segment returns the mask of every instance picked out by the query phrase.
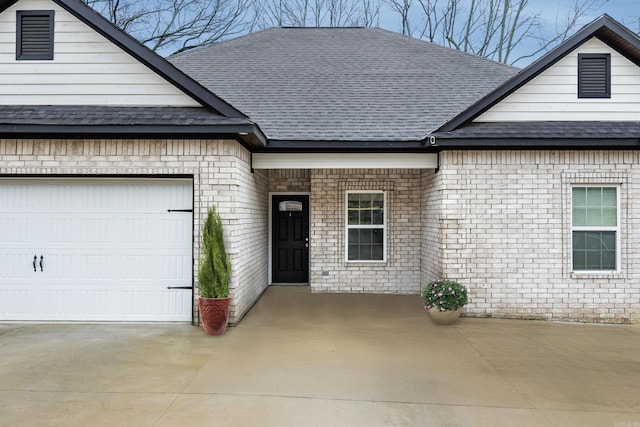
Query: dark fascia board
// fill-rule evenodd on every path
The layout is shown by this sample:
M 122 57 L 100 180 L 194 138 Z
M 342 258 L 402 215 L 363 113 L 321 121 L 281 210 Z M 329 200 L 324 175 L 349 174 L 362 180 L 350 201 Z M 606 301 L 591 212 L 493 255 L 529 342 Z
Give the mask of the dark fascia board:
M 334 151 L 353 150 L 357 151 L 376 150 L 415 150 L 419 149 L 423 151 L 428 145 L 423 140 L 405 141 L 373 141 L 335 140 L 331 141 L 319 140 L 273 140 L 269 139 L 265 151 L 282 151 L 291 152 L 315 150 L 326 151 L 324 150 Z
M 560 149 L 575 150 L 586 149 L 593 150 L 598 149 L 602 150 L 617 149 L 640 149 L 640 138 L 629 138 L 624 138 L 512 138 L 438 138 L 437 143 L 434 148 L 440 150 L 453 150 L 462 149 L 485 150 L 511 150 L 515 149 L 528 150 L 551 149 Z
M 0 0 L 0 13 L 7 9 L 19 1 L 20 0 Z
M 143 138 L 167 138 L 171 137 L 186 138 L 198 138 L 213 139 L 220 138 L 237 140 L 250 149 L 264 148 L 264 136 L 258 128 L 252 124 L 224 125 L 156 126 L 134 125 L 130 126 L 114 125 L 102 125 L 98 126 L 86 125 L 0 125 L 0 137 L 10 138 L 34 136 L 41 137 L 48 135 L 55 137 L 62 136 L 80 138 L 104 137 L 119 138 L 123 137 L 136 139 Z
M 227 117 L 248 118 L 244 114 L 208 90 L 175 67 L 163 58 L 111 23 L 94 10 L 79 0 L 52 0 L 57 4 L 101 34 L 131 55 L 203 105 L 211 108 L 220 114 Z M 5 9 L 18 0 L 11 0 L 9 6 L 3 6 L 0 11 Z
M 594 36 L 599 38 L 613 48 L 638 65 L 640 65 L 640 38 L 621 24 L 608 15 L 604 14 L 580 30 L 564 42 L 496 89 L 475 103 L 470 107 L 432 132 L 449 132 L 474 119 L 499 102 L 516 90 L 553 65 L 572 51 Z

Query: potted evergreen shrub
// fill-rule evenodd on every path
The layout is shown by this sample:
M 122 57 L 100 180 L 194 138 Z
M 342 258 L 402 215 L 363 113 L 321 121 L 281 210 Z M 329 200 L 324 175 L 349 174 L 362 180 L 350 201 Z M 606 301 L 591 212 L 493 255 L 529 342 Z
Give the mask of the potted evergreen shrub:
M 447 279 L 438 279 L 428 283 L 423 290 L 422 295 L 424 302 L 424 307 L 428 312 L 435 324 L 450 324 L 455 322 L 459 318 L 463 306 L 468 303 L 467 290 L 464 286 L 453 280 Z
M 202 256 L 199 263 L 198 280 L 198 286 L 200 295 L 199 302 L 199 309 L 204 330 L 208 335 L 220 335 L 224 333 L 227 326 L 231 299 L 229 295 L 229 288 L 228 284 L 231 273 L 231 265 L 225 249 L 222 224 L 220 217 L 216 211 L 215 207 L 211 207 L 208 212 L 207 218 L 204 225 L 202 235 Z

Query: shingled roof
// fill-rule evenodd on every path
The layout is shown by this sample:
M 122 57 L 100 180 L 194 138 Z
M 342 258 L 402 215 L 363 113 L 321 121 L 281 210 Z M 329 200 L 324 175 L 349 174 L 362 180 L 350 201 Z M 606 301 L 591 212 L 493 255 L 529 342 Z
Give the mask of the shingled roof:
M 128 107 L 89 105 L 0 105 L 0 136 L 11 135 L 65 135 L 78 136 L 115 135 L 122 136 L 171 135 L 219 137 L 233 137 L 252 147 L 264 147 L 265 137 L 256 124 L 245 115 L 175 67 L 163 58 L 115 26 L 80 0 L 51 0 L 71 14 L 187 95 L 202 105 L 202 108 L 142 106 Z M 0 14 L 19 1 L 17 0 L 0 0 Z
M 492 148 L 521 148 L 525 146 L 536 148 L 551 148 L 566 147 L 583 148 L 589 147 L 601 148 L 606 145 L 614 145 L 618 147 L 638 147 L 640 135 L 640 121 L 626 122 L 618 122 L 604 121 L 600 122 L 584 121 L 532 121 L 530 122 L 493 122 L 469 123 L 450 132 L 441 132 L 435 133 L 439 147 Z
M 205 108 L 193 107 L 129 107 L 107 106 L 28 106 L 0 105 L 0 134 L 24 133 L 35 134 L 84 134 L 88 135 L 139 134 L 159 135 L 176 134 L 207 135 L 212 133 L 224 135 L 258 132 L 257 128 L 248 119 L 236 117 L 224 117 Z
M 171 57 L 170 61 L 187 74 L 250 117 L 260 126 L 273 146 L 280 142 L 329 141 L 420 141 L 432 131 L 517 73 L 517 69 L 457 51 L 380 29 L 362 28 L 275 28 Z

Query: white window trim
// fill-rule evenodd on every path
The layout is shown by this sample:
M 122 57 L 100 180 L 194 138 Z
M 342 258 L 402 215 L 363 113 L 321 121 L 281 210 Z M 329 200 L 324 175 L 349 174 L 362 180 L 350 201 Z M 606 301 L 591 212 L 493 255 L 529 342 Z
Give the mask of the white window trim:
M 347 263 L 352 264 L 356 263 L 379 264 L 387 262 L 387 221 L 388 215 L 387 192 L 383 190 L 347 190 L 344 197 L 345 207 L 345 219 L 344 217 L 345 228 L 344 232 L 345 236 L 344 240 L 345 244 L 344 248 L 345 252 L 344 256 Z M 378 225 L 348 225 L 348 200 L 349 194 L 371 194 L 374 193 L 383 194 L 383 222 L 382 226 Z M 350 260 L 348 252 L 349 240 L 349 229 L 378 229 L 382 227 L 383 233 L 383 260 Z
M 621 186 L 609 184 L 571 184 L 570 194 L 572 195 L 574 188 L 616 188 L 616 226 L 604 226 L 600 227 L 586 226 L 573 226 L 573 198 L 571 195 L 570 210 L 570 225 L 571 229 L 570 254 L 571 273 L 575 274 L 594 275 L 606 273 L 616 273 L 621 271 L 621 237 L 620 233 L 621 215 L 620 207 L 621 193 Z M 615 244 L 616 248 L 616 265 L 614 270 L 576 270 L 573 268 L 574 264 L 573 255 L 573 231 L 614 231 L 616 240 Z

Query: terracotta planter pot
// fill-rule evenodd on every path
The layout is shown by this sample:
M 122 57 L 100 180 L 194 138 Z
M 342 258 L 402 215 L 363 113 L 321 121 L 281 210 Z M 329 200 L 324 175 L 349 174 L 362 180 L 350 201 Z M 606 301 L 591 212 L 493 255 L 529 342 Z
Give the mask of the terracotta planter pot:
M 433 322 L 439 325 L 447 325 L 452 324 L 456 322 L 460 316 L 462 308 L 456 310 L 450 311 L 441 311 L 437 308 L 432 308 L 427 310 Z
M 202 324 L 206 333 L 210 335 L 222 335 L 226 331 L 229 315 L 231 298 L 205 298 L 199 297 L 199 307 Z

